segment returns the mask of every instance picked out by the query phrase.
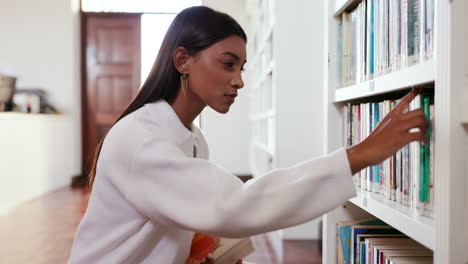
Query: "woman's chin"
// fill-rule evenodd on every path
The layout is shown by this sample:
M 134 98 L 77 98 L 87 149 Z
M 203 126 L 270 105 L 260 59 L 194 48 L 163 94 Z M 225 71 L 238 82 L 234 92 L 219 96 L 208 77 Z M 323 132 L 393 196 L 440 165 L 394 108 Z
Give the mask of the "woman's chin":
M 214 110 L 219 113 L 224 114 L 228 113 L 230 109 L 230 105 L 219 105 L 215 107 L 210 107 Z

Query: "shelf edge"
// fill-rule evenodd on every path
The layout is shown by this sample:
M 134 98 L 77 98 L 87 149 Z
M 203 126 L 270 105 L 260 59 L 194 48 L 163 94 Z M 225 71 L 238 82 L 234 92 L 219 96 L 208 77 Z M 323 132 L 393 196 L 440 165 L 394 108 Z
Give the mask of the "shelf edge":
M 426 83 L 434 82 L 436 77 L 435 64 L 434 60 L 432 59 L 403 69 L 398 71 L 389 73 L 368 81 L 342 88 L 336 89 L 334 102 L 342 102 L 390 92 L 405 89 L 412 86 L 425 84 Z
M 350 200 L 349 201 L 362 209 L 380 219 L 428 248 L 434 251 L 435 245 L 435 229 L 434 220 L 421 216 L 410 216 L 405 212 L 393 209 L 392 207 L 384 203 L 393 204 L 395 206 L 400 206 L 400 205 L 393 201 L 387 201 L 383 203 L 372 198 L 372 196 L 378 195 L 380 194 L 369 193 L 363 190 L 358 190 L 358 195 Z M 401 207 L 405 206 L 401 204 Z M 408 210 L 412 210 L 410 207 Z

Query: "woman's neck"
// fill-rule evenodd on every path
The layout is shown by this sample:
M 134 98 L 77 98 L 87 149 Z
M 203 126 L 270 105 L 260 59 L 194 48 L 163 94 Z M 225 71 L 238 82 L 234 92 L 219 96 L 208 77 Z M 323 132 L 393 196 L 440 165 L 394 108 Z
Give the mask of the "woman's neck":
M 206 105 L 201 101 L 199 97 L 187 90 L 187 94 L 184 95 L 183 93 L 179 92 L 175 99 L 169 103 L 174 110 L 180 120 L 186 128 L 190 130 L 190 126 L 196 117 L 199 115 Z

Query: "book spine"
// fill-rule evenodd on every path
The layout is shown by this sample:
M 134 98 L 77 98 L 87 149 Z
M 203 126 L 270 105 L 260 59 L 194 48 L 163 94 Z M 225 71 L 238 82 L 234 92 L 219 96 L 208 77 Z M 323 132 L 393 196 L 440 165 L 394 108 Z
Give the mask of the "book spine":
M 414 64 L 418 62 L 419 46 L 419 15 L 418 17 L 419 11 L 419 0 L 408 0 L 408 66 Z
M 360 78 L 361 74 L 360 70 L 361 68 L 361 60 L 362 56 L 361 51 L 360 45 L 361 46 L 360 40 L 361 30 L 360 12 L 362 4 L 362 2 L 361 2 L 352 13 L 353 13 L 353 21 L 354 21 L 353 25 L 355 38 L 354 37 L 354 42 L 355 46 L 352 53 L 353 55 L 353 63 L 354 67 L 353 71 L 354 75 L 354 79 L 355 83 L 359 83 L 361 82 Z
M 385 175 L 384 170 L 384 164 L 383 162 L 379 164 L 379 173 L 380 177 L 379 188 L 379 193 L 384 194 Z M 379 120 L 383 120 L 383 119 L 385 116 L 384 106 L 384 102 L 380 102 L 379 105 Z
M 424 146 L 424 194 L 424 201 L 423 199 L 424 205 L 424 213 L 423 215 L 429 216 L 428 210 L 429 210 L 428 204 L 429 200 L 430 182 L 429 184 L 430 178 L 430 171 L 429 173 L 430 167 L 430 163 L 429 165 L 430 159 L 429 146 L 430 142 L 428 142 L 428 144 Z M 430 120 L 430 97 L 428 96 L 424 96 L 423 99 L 423 107 L 425 115 L 427 120 Z M 430 138 L 431 130 L 429 125 L 426 131 L 426 136 L 429 141 Z
M 408 47 L 408 7 L 408 0 L 401 0 L 401 49 L 401 61 L 400 63 L 401 67 L 405 67 L 407 65 Z
M 424 204 L 425 198 L 425 168 L 426 170 L 425 161 L 425 146 L 421 144 L 420 145 L 420 167 L 419 178 L 420 176 L 419 183 L 419 194 L 418 207 L 417 207 L 419 215 L 423 215 Z
M 360 130 L 361 140 L 365 138 L 366 136 L 365 128 L 366 120 L 366 113 L 365 104 L 360 104 L 360 117 L 361 115 Z M 361 188 L 365 190 L 367 190 L 367 178 L 366 169 L 362 169 L 364 170 L 361 170 Z
M 366 51 L 367 37 L 366 30 L 367 32 L 367 21 L 366 17 L 367 11 L 367 1 L 365 0 L 362 2 L 361 15 L 361 52 L 363 55 L 361 59 L 361 80 L 363 81 L 367 80 L 366 73 L 367 55 Z
M 426 0 L 426 32 L 425 36 L 426 40 L 426 58 L 432 58 L 433 54 L 434 46 L 434 0 Z
M 373 167 L 374 175 L 374 182 L 373 191 L 378 193 L 380 188 L 380 165 L 377 165 Z M 373 126 L 374 124 L 374 129 L 376 129 L 378 125 L 380 120 L 379 117 L 380 116 L 379 111 L 379 103 L 374 103 L 372 104 L 374 109 L 373 111 L 374 121 Z
M 385 175 L 386 179 L 386 188 L 385 195 L 386 193 L 386 198 L 390 200 L 392 191 L 391 192 L 392 186 L 392 168 L 391 170 L 392 164 L 392 159 L 390 156 L 390 158 L 386 160 L 386 171 Z M 390 113 L 391 111 L 391 101 L 387 100 L 386 103 L 385 107 L 386 109 L 386 115 Z
M 402 203 L 402 182 L 401 167 L 402 159 L 401 161 L 402 153 L 400 149 L 396 154 L 396 195 L 395 199 L 398 203 Z
M 371 130 L 370 126 L 371 122 L 371 118 L 370 111 L 371 111 L 370 107 L 370 103 L 366 103 L 365 106 L 366 112 L 366 116 L 365 131 L 366 139 L 370 134 L 370 130 Z M 366 175 L 367 179 L 366 181 L 367 187 L 365 188 L 369 191 L 372 191 L 372 178 L 371 171 L 368 166 L 366 169 Z
M 350 39 L 350 14 L 346 12 L 343 12 L 342 17 L 343 24 L 342 27 L 342 65 L 343 63 L 342 72 L 342 81 L 341 83 L 343 87 L 349 85 L 350 60 L 350 43 L 349 45 Z
M 396 12 L 395 10 L 396 16 L 395 21 L 396 31 L 395 50 L 396 48 L 395 69 L 398 70 L 401 68 L 401 34 L 402 36 L 401 27 L 401 0 L 396 0 Z
M 391 195 L 390 200 L 395 201 L 396 199 L 396 194 L 397 182 L 396 175 L 397 157 L 397 153 L 396 153 L 392 156 L 391 161 L 391 173 L 392 177 L 391 184 Z M 395 107 L 396 103 L 397 102 L 393 101 L 391 103 L 391 110 Z
M 419 61 L 421 61 L 425 60 L 426 56 L 425 52 L 426 48 L 425 45 L 426 47 L 425 35 L 427 30 L 426 27 L 426 0 L 419 0 L 419 11 L 418 9 L 419 15 Z
M 381 26 L 380 15 L 381 11 L 380 4 L 382 0 L 374 0 L 374 53 L 374 77 L 379 76 L 380 74 L 380 46 L 381 42 L 380 33 L 380 24 Z
M 402 150 L 402 156 L 403 162 L 402 166 L 403 166 L 402 170 L 403 186 L 403 204 L 409 206 L 409 192 L 410 184 L 409 163 L 409 158 L 410 160 L 409 151 L 409 145 L 406 145 Z
M 338 18 L 337 27 L 337 74 L 338 78 L 337 88 L 339 88 L 343 87 L 343 80 L 344 82 L 343 73 L 343 18 L 342 16 L 339 20 Z
M 414 0 L 414 11 L 413 9 L 414 15 L 413 13 L 414 19 L 414 50 L 415 48 L 413 64 L 414 63 L 419 63 L 420 61 L 420 41 L 421 39 L 420 34 L 421 28 L 420 13 L 421 11 L 419 2 L 423 0 Z
M 360 113 L 360 105 L 354 105 L 353 113 L 354 117 L 353 127 L 353 145 L 359 143 L 361 139 L 360 132 L 360 118 L 361 120 Z M 361 172 L 359 172 L 356 174 L 356 178 L 357 186 L 360 187 L 361 185 Z
M 384 0 L 384 37 L 383 41 L 384 45 L 384 55 L 383 53 L 384 59 L 383 68 L 383 72 L 387 73 L 389 70 L 389 42 L 390 36 L 389 31 L 390 27 L 389 8 L 389 0 Z
M 429 167 L 430 172 L 429 173 L 430 177 L 429 186 L 430 189 L 429 194 L 429 201 L 430 205 L 429 210 L 429 216 L 433 218 L 434 216 L 434 207 L 435 203 L 434 188 L 434 181 L 435 183 L 434 174 L 434 141 L 435 137 L 434 128 L 434 124 L 435 120 L 434 115 L 434 105 L 430 105 L 430 127 L 431 131 L 430 136 L 430 169 Z
M 411 156 L 412 154 L 412 161 L 411 165 L 412 171 L 413 188 L 412 195 L 412 205 L 415 211 L 418 212 L 420 207 L 420 167 L 421 169 L 420 162 L 420 143 L 416 142 L 412 142 L 412 147 L 413 145 Z M 421 97 L 419 94 L 412 102 L 413 107 L 411 108 L 414 110 L 420 108 L 421 104 Z M 415 132 L 419 129 L 414 129 L 409 132 Z

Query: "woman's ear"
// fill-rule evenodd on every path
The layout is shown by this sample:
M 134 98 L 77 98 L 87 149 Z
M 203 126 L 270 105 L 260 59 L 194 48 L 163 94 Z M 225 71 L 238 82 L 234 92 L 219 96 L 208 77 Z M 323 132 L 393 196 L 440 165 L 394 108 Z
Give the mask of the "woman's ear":
M 189 61 L 191 57 L 190 56 L 187 51 L 184 47 L 177 47 L 174 52 L 173 55 L 173 62 L 176 68 L 181 74 L 183 73 L 187 73 L 189 69 Z

